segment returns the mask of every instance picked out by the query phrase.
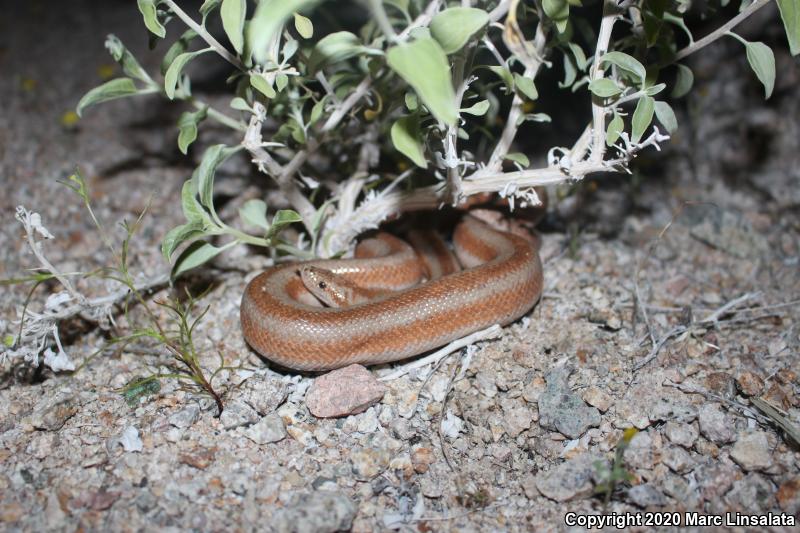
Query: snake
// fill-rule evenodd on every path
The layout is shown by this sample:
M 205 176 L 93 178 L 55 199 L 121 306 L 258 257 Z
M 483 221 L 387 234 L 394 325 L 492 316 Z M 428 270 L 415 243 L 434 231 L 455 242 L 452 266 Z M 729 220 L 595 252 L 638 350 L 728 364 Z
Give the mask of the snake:
M 543 279 L 538 240 L 495 229 L 467 214 L 453 230 L 451 252 L 443 239 L 432 232 L 416 232 L 409 235 L 411 243 L 384 232 L 359 243 L 351 259 L 325 259 L 279 264 L 260 273 L 247 284 L 240 305 L 240 319 L 243 335 L 248 344 L 265 358 L 285 368 L 301 371 L 326 371 L 355 364 L 372 365 L 392 362 L 418 355 L 495 324 L 506 325 L 527 314 L 541 296 Z

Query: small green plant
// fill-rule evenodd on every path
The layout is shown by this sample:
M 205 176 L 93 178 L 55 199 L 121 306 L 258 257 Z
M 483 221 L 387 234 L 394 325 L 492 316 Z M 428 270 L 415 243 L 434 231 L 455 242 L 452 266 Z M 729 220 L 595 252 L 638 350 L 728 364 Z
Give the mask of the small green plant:
M 594 173 L 628 172 L 631 160 L 644 149 L 659 146 L 678 125 L 670 102 L 687 94 L 693 83 L 693 72 L 680 61 L 726 35 L 742 42 L 749 63 L 769 98 L 775 85 L 774 53 L 764 43 L 747 41 L 731 31 L 742 21 L 774 0 L 742 0 L 740 13 L 697 41 L 687 23 L 690 0 L 475 0 L 469 3 L 435 0 L 366 0 L 350 3 L 309 0 L 206 0 L 195 14 L 186 12 L 175 0 L 138 0 L 138 7 L 153 40 L 165 39 L 169 28 L 175 36 L 161 63 L 161 77 L 147 73 L 116 36 L 109 36 L 105 44 L 125 74 L 88 92 L 77 105 L 78 114 L 95 104 L 116 98 L 153 94 L 185 103 L 188 108 L 178 119 L 178 148 L 186 154 L 204 121 L 212 120 L 231 128 L 233 142 L 208 147 L 198 168 L 184 186 L 181 201 L 187 222 L 171 230 L 162 241 L 165 259 L 175 260 L 173 275 L 202 264 L 238 243 L 265 246 L 299 258 L 330 257 L 347 250 L 360 233 L 405 210 L 461 203 L 472 195 L 493 192 L 507 198 L 511 206 L 539 203 L 534 187 L 573 184 Z M 546 109 L 539 101 L 538 74 L 552 68 L 562 76 L 557 88 L 584 96 L 592 115 L 571 147 L 552 146 L 545 165 L 532 165 L 530 155 L 512 150 L 523 124 L 533 137 L 546 138 L 552 121 L 559 121 L 558 99 Z M 270 221 L 266 201 L 252 198 L 241 207 L 239 224 L 221 220 L 214 206 L 214 178 L 217 167 L 239 152 L 245 152 L 257 170 L 269 176 L 288 209 L 277 210 Z M 231 65 L 229 110 L 216 109 L 193 93 L 187 66 L 198 57 L 215 55 Z M 792 55 L 800 54 L 800 0 L 777 0 Z M 719 17 L 715 1 L 704 6 L 703 15 Z
M 214 400 L 220 414 L 223 408 L 221 397 L 211 384 L 220 371 L 232 369 L 225 365 L 223 356 L 219 354 L 219 365 L 209 376 L 203 368 L 193 336 L 196 327 L 209 308 L 193 316 L 197 301 L 187 290 L 183 298 L 151 302 L 149 292 L 168 283 L 167 275 L 152 279 L 142 284 L 131 271 L 129 263 L 131 241 L 137 232 L 146 213 L 146 207 L 132 225 L 124 220 L 121 224 L 125 234 L 120 245 L 116 245 L 93 210 L 86 182 L 80 172 L 75 172 L 64 184 L 80 197 L 104 243 L 113 257 L 113 264 L 87 273 L 62 273 L 46 259 L 39 236 L 45 239 L 54 238 L 43 225 L 38 214 L 19 208 L 18 217 L 25 227 L 29 244 L 44 270 L 25 277 L 0 281 L 2 285 L 33 283 L 23 307 L 18 334 L 4 338 L 4 356 L 21 356 L 38 365 L 38 354 L 44 350 L 44 363 L 56 371 L 78 371 L 96 357 L 112 349 L 122 350 L 134 343 L 154 341 L 153 353 L 166 348 L 174 363 L 166 365 L 166 369 L 132 381 L 121 391 L 128 402 L 159 390 L 158 379 L 172 378 L 191 384 Z M 97 322 L 114 322 L 113 316 L 119 313 L 125 316 L 127 324 L 124 335 L 112 335 L 102 347 L 86 358 L 77 369 L 60 342 L 59 327 L 63 321 L 79 316 Z M 98 298 L 88 298 L 77 291 L 71 279 L 76 277 L 105 279 L 121 286 L 120 290 Z M 28 310 L 34 290 L 48 280 L 57 280 L 65 290 L 49 296 L 42 313 Z M 173 320 L 163 320 L 156 311 L 159 307 L 166 309 Z M 46 346 L 51 338 L 56 343 L 57 352 Z M 134 307 L 143 318 L 135 318 Z
M 624 454 L 631 441 L 638 432 L 635 428 L 628 428 L 624 432 L 622 437 L 616 445 L 614 458 L 610 469 L 603 461 L 596 461 L 594 465 L 596 473 L 597 483 L 594 490 L 596 495 L 602 496 L 604 504 L 604 508 L 607 507 L 612 497 L 619 486 L 626 483 L 630 483 L 634 478 L 626 468 L 624 460 Z

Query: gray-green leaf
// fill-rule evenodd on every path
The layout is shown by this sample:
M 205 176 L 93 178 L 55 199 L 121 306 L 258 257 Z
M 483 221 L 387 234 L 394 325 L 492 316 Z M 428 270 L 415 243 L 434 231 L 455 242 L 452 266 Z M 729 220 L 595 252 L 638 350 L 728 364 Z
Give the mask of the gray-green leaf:
M 293 223 L 302 222 L 302 217 L 296 212 L 292 210 L 279 210 L 273 217 L 271 224 L 265 238 L 268 240 L 274 238 L 285 227 Z
M 154 84 L 153 80 L 141 66 L 135 58 L 115 35 L 111 34 L 106 38 L 105 46 L 114 59 L 122 66 L 124 73 L 131 77 L 138 79 L 147 84 Z
M 194 112 L 185 112 L 180 115 L 178 122 L 179 133 L 178 138 L 178 146 L 181 152 L 186 154 L 190 144 L 196 140 L 198 131 L 197 127 L 198 123 L 205 119 L 207 115 L 208 106 L 205 106 L 199 110 Z
M 640 140 L 652 121 L 654 112 L 654 99 L 649 96 L 642 96 L 639 100 L 635 109 L 632 120 L 632 142 L 636 143 Z
M 218 144 L 210 147 L 206 150 L 200 165 L 197 170 L 197 174 L 198 180 L 197 187 L 202 205 L 213 211 L 213 205 L 212 201 L 214 177 L 217 167 L 240 148 L 238 147 L 228 147 L 222 144 Z
M 391 137 L 393 144 L 397 150 L 410 159 L 418 166 L 423 168 L 427 168 L 427 162 L 424 155 L 424 147 L 418 119 L 417 115 L 409 115 L 400 118 L 391 126 Z
M 769 98 L 773 92 L 775 81 L 776 72 L 774 55 L 772 51 L 768 46 L 761 42 L 746 42 L 746 53 L 749 64 L 758 78 L 764 86 L 765 92 L 765 98 Z
M 143 17 L 145 25 L 149 31 L 161 38 L 165 37 L 166 30 L 158 19 L 156 5 L 156 0 L 137 0 L 138 8 Z
M 800 54 L 800 0 L 777 0 L 780 13 L 784 26 L 789 44 L 791 54 L 794 56 Z
M 176 88 L 184 67 L 192 59 L 204 53 L 211 51 L 213 48 L 208 48 L 192 52 L 188 52 L 178 55 L 167 70 L 164 79 L 165 92 L 169 99 L 174 99 Z
M 211 228 L 213 224 L 208 214 L 199 202 L 197 198 L 198 190 L 198 181 L 195 176 L 198 174 L 195 172 L 193 178 L 184 182 L 181 193 L 181 203 L 184 216 L 188 222 L 196 224 L 203 228 Z
M 308 61 L 308 66 L 309 72 L 314 72 L 322 66 L 342 61 L 359 54 L 364 48 L 357 36 L 350 32 L 344 31 L 340 31 L 328 35 L 318 41 L 312 51 Z
M 313 35 L 314 27 L 313 29 L 313 24 L 310 19 L 297 13 L 294 13 L 294 18 L 295 28 L 302 37 L 306 39 L 310 39 Z
M 521 153 L 510 153 L 505 156 L 505 159 L 517 163 L 523 167 L 523 168 L 527 168 L 530 164 L 529 158 L 525 154 Z
M 624 126 L 623 118 L 619 115 L 615 114 L 613 119 L 609 123 L 607 128 L 606 137 L 606 142 L 607 146 L 613 146 L 619 138 Z
M 554 22 L 559 33 L 563 33 L 566 30 L 567 22 L 569 15 L 569 5 L 567 0 L 543 0 L 542 5 L 546 15 Z
M 429 27 L 433 38 L 437 40 L 446 54 L 453 54 L 462 48 L 472 36 L 488 24 L 489 16 L 484 10 L 466 7 L 453 7 L 444 10 L 433 17 Z
M 458 109 L 455 96 L 450 77 L 449 66 L 446 55 L 436 40 L 432 38 L 422 38 L 410 43 L 400 44 L 391 48 L 387 53 L 387 61 L 390 67 L 413 87 L 422 101 L 436 118 L 446 124 L 451 125 L 455 123 L 458 117 Z
M 171 278 L 174 279 L 178 277 L 183 273 L 199 266 L 209 261 L 219 254 L 224 249 L 212 245 L 203 241 L 196 241 L 191 244 L 181 253 L 172 269 Z
M 644 83 L 646 76 L 646 70 L 642 63 L 633 57 L 625 53 L 617 51 L 613 51 L 604 55 L 601 59 L 601 63 L 611 63 L 635 75 L 641 83 Z
M 276 91 L 272 86 L 262 75 L 256 74 L 251 74 L 249 78 L 252 86 L 267 97 L 270 98 L 274 98 L 276 95 Z
M 242 54 L 244 43 L 243 31 L 247 7 L 245 0 L 222 0 L 220 12 L 223 28 L 229 40 L 238 54 Z
M 515 72 L 514 77 L 515 86 L 528 100 L 536 100 L 538 97 L 538 92 L 535 86 L 533 79 L 523 76 Z
M 246 39 L 257 63 L 264 63 L 268 58 L 270 52 L 268 48 L 287 20 L 294 13 L 316 3 L 319 0 L 261 0 L 258 4 L 246 32 Z
M 678 124 L 677 119 L 673 110 L 668 103 L 661 101 L 655 101 L 655 115 L 659 121 L 670 134 L 677 130 Z
M 471 114 L 477 116 L 483 116 L 487 112 L 490 107 L 490 104 L 488 100 L 483 100 L 478 102 L 467 108 L 462 108 L 460 112 Z
M 591 82 L 588 87 L 591 92 L 597 96 L 603 98 L 611 97 L 620 94 L 622 90 L 613 80 L 606 78 L 599 78 L 601 79 L 596 79 Z
M 267 205 L 262 199 L 251 199 L 244 203 L 239 210 L 239 215 L 243 222 L 249 225 L 268 231 L 270 227 L 267 218 Z
M 689 67 L 679 64 L 677 67 L 677 71 L 675 85 L 671 93 L 672 98 L 679 98 L 687 94 L 692 88 L 694 81 L 693 73 Z
M 85 108 L 91 105 L 115 99 L 134 95 L 140 92 L 136 87 L 132 78 L 118 78 L 109 81 L 99 86 L 92 89 L 83 96 L 79 102 L 76 109 L 76 113 L 80 116 Z
M 199 237 L 204 235 L 202 225 L 192 222 L 190 222 L 171 229 L 165 236 L 162 241 L 162 254 L 167 262 L 171 262 L 171 258 L 173 253 L 182 243 Z

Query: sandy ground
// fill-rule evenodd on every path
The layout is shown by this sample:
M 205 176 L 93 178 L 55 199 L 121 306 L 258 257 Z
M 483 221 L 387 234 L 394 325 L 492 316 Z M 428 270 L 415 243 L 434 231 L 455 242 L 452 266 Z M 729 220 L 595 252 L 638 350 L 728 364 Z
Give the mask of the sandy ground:
M 204 364 L 213 369 L 220 353 L 228 365 L 249 369 L 222 373 L 215 384 L 224 394 L 227 415 L 217 419 L 211 401 L 167 378 L 156 393 L 127 404 L 118 388 L 170 361 L 164 350 L 125 350 L 95 359 L 76 375 L 29 370 L 7 360 L 0 382 L 0 528 L 7 530 L 324 530 L 507 531 L 568 529 L 564 514 L 657 511 L 800 515 L 800 455 L 797 444 L 754 406 L 760 396 L 800 426 L 800 327 L 799 108 L 797 62 L 778 52 L 778 86 L 766 104 L 735 42 L 715 47 L 694 64 L 699 86 L 679 117 L 682 126 L 666 153 L 645 155 L 632 178 L 609 178 L 558 205 L 544 227 L 545 296 L 529 317 L 506 329 L 501 340 L 480 343 L 471 358 L 452 357 L 430 376 L 420 371 L 390 382 L 384 399 L 362 414 L 327 421 L 311 416 L 303 401 L 311 378 L 270 369 L 245 346 L 238 329 L 238 303 L 245 284 L 265 261 L 242 248 L 199 278 L 198 285 L 213 283 L 201 303 L 211 307 L 196 333 Z M 0 218 L 0 278 L 11 278 L 36 265 L 13 213 L 18 204 L 37 212 L 56 238 L 46 243 L 46 256 L 63 271 L 91 270 L 110 259 L 80 200 L 60 184 L 78 164 L 89 178 L 95 210 L 108 229 L 135 217 L 152 196 L 149 213 L 132 247 L 132 269 L 151 275 L 164 269 L 158 245 L 166 230 L 181 222 L 178 194 L 193 165 L 175 147 L 177 108 L 155 98 L 124 100 L 93 109 L 75 126 L 62 121 L 84 92 L 101 81 L 103 66 L 114 66 L 102 47 L 103 33 L 115 32 L 152 72 L 158 69 L 158 54 L 149 54 L 134 4 L 50 9 L 44 2 L 32 2 L 0 20 Z M 104 332 L 76 323 L 65 337 L 67 352 L 78 362 L 103 343 Z M 618 465 L 631 475 L 604 502 L 603 475 L 628 427 L 638 429 Z M 27 288 L 2 287 L 0 335 L 12 334 Z M 232 166 L 219 186 L 229 192 L 252 186 Z M 766 37 L 785 49 L 774 13 L 765 15 Z M 31 309 L 40 309 L 52 287 L 45 284 L 34 295 Z M 87 295 L 104 294 L 103 282 L 80 283 Z M 210 142 L 222 133 L 211 129 L 201 142 Z

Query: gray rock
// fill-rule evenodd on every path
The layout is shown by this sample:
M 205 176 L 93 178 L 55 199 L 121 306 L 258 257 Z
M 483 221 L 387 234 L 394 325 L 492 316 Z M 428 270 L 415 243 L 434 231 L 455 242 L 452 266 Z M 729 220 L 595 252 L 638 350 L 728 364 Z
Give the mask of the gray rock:
M 64 393 L 51 398 L 45 397 L 37 403 L 28 421 L 34 428 L 42 430 L 52 431 L 56 431 L 62 428 L 67 421 L 79 411 L 79 405 L 77 397 L 71 394 Z
M 515 438 L 524 431 L 529 429 L 534 416 L 532 411 L 528 408 L 522 400 L 512 399 L 504 399 L 500 401 L 500 406 L 503 412 L 502 417 L 502 425 L 507 434 L 511 437 Z
M 578 438 L 590 428 L 599 426 L 601 419 L 597 409 L 588 405 L 576 394 L 569 389 L 568 379 L 573 369 L 565 365 L 552 370 L 546 375 L 547 388 L 538 401 L 541 426 L 561 433 L 572 440 Z
M 740 433 L 730 453 L 731 458 L 746 471 L 761 470 L 769 468 L 772 464 L 772 459 L 767 434 L 761 431 L 746 433 Z
M 594 463 L 601 459 L 589 454 L 585 454 L 563 463 L 558 466 L 536 476 L 536 489 L 542 494 L 548 498 L 558 502 L 562 502 L 589 497 L 593 491 L 592 479 L 596 468 Z
M 638 432 L 633 438 L 624 453 L 624 457 L 627 464 L 634 468 L 640 468 L 648 470 L 654 468 L 656 451 L 654 440 L 649 432 Z
M 720 444 L 728 443 L 734 440 L 735 436 L 733 418 L 722 412 L 716 404 L 705 404 L 699 409 L 698 418 L 701 433 L 711 441 Z
M 477 373 L 475 379 L 475 385 L 481 393 L 490 398 L 496 396 L 498 391 L 494 374 L 486 370 L 482 370 Z
M 584 401 L 590 405 L 595 407 L 604 413 L 613 405 L 614 401 L 608 394 L 598 387 L 590 387 L 585 390 L 582 397 Z
M 246 437 L 259 445 L 277 442 L 284 439 L 287 435 L 286 427 L 281 417 L 274 413 L 266 416 L 259 421 L 248 428 L 245 432 Z
M 674 421 L 670 421 L 665 424 L 664 432 L 665 436 L 673 443 L 688 449 L 693 446 L 699 435 L 697 428 L 691 424 Z
M 668 502 L 666 496 L 659 490 L 649 483 L 632 486 L 628 491 L 628 497 L 632 503 L 642 508 L 655 507 L 664 507 Z
M 226 405 L 219 419 L 225 429 L 228 430 L 243 426 L 251 425 L 258 421 L 259 417 L 255 410 L 246 403 L 239 401 L 233 401 Z
M 311 413 L 318 418 L 338 417 L 361 413 L 382 399 L 387 388 L 373 376 L 367 369 L 360 365 L 354 364 L 347 367 L 330 372 L 315 379 L 308 391 L 306 398 L 306 405 Z
M 278 533 L 331 533 L 339 531 L 346 531 L 351 528 L 357 509 L 354 503 L 346 496 L 339 492 L 319 491 L 298 496 L 286 507 L 276 512 L 270 525 Z
M 181 410 L 173 414 L 169 418 L 169 423 L 178 428 L 187 428 L 192 426 L 199 417 L 200 409 L 199 405 L 195 404 L 190 404 Z
M 387 450 L 374 448 L 365 448 L 363 449 L 354 451 L 350 453 L 349 459 L 351 463 L 353 472 L 360 481 L 369 481 L 384 471 L 388 466 L 391 460 L 392 456 Z
M 771 483 L 760 474 L 752 473 L 734 482 L 733 487 L 725 496 L 725 503 L 729 506 L 731 511 L 737 511 L 750 514 L 765 512 L 775 506 L 775 499 L 774 497 L 775 489 Z
M 688 451 L 679 446 L 671 446 L 662 453 L 662 463 L 678 474 L 686 473 L 694 467 L 695 463 Z
M 287 399 L 289 392 L 289 388 L 286 382 L 276 377 L 271 377 L 259 374 L 255 374 L 246 379 L 241 388 L 239 398 L 250 405 L 254 409 L 262 416 L 272 413 Z

